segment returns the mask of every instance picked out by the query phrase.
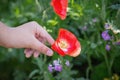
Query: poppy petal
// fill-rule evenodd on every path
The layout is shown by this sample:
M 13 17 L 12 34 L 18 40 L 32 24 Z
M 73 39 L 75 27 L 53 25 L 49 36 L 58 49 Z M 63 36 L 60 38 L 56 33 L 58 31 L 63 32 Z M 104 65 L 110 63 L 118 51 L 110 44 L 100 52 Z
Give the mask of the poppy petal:
M 75 36 L 75 35 L 68 31 L 69 30 L 63 29 L 61 29 L 60 28 L 58 37 L 55 42 L 52 46 L 52 49 L 62 56 L 68 55 L 74 57 L 78 56 L 79 55 L 81 50 L 81 46 L 79 42 Z
M 55 51 L 60 53 L 59 54 L 62 56 L 65 56 L 65 54 L 59 47 L 57 41 L 55 41 L 55 42 L 52 46 L 51 48 Z
M 81 51 L 81 47 L 79 42 L 77 40 L 76 44 L 76 48 L 77 46 L 76 50 L 75 50 L 67 55 L 74 57 L 75 57 L 79 55 Z
M 74 46 L 76 41 L 77 41 L 77 38 L 74 36 L 76 35 L 74 35 L 69 31 L 65 29 L 63 29 L 61 28 L 59 32 L 59 41 L 61 39 L 62 40 L 66 40 L 66 42 L 69 43 L 67 44 L 71 46 L 68 46 L 67 50 L 68 49 L 66 52 L 67 53 L 69 53 L 75 49 L 76 49 L 76 46 Z
M 51 6 L 52 6 L 56 14 L 63 20 L 66 18 L 67 12 L 68 0 L 52 0 L 51 2 Z

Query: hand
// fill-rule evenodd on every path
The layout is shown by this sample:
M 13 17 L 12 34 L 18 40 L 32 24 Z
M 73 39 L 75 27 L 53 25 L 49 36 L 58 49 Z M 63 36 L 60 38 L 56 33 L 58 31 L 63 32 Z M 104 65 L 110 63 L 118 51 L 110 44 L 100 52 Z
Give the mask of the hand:
M 47 42 L 52 45 L 54 43 L 54 39 L 48 34 L 46 30 L 42 28 L 39 24 L 34 21 L 30 22 L 29 22 L 19 26 L 15 28 L 10 28 L 10 27 L 4 30 L 3 28 L 3 32 L 4 31 L 0 36 L 0 42 L 2 46 L 10 48 L 26 48 L 24 52 L 27 58 L 28 57 L 32 56 L 32 53 L 34 57 L 38 57 L 40 53 L 43 53 L 49 56 L 52 56 L 53 55 L 53 51 L 44 44 L 46 42 Z

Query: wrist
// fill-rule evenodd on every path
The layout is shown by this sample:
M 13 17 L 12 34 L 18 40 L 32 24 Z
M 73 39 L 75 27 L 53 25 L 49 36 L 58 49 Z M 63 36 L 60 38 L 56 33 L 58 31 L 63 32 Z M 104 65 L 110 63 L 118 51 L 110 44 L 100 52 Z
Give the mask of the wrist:
M 0 23 L 0 46 L 7 47 L 9 47 L 8 42 L 8 41 L 11 31 L 12 28 L 9 27 L 1 22 Z

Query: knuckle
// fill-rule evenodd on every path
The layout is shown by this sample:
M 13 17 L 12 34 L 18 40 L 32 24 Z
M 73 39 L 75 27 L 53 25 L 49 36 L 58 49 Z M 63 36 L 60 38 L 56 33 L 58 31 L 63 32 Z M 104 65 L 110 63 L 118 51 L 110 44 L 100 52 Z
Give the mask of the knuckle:
M 32 21 L 29 23 L 33 24 L 37 24 L 37 22 L 36 21 Z
M 42 53 L 46 53 L 48 49 L 46 46 L 41 46 L 40 48 Z

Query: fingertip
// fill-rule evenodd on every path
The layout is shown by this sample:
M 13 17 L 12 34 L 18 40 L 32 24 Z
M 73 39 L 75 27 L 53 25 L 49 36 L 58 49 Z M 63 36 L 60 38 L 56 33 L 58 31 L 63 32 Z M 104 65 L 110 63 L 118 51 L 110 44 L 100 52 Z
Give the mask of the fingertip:
M 25 49 L 24 52 L 26 58 L 28 58 L 32 56 L 33 50 L 31 49 Z
M 55 41 L 54 39 L 51 39 L 51 43 L 50 41 L 51 45 L 53 45 Z
M 36 59 L 39 55 L 39 52 L 37 51 L 35 51 L 33 55 Z
M 49 34 L 45 36 L 47 37 L 46 38 L 50 45 L 51 44 L 52 45 L 55 41 Z
M 53 51 L 52 50 L 48 50 L 46 54 L 46 55 L 51 56 L 53 55 Z
M 25 57 L 27 58 L 30 58 L 31 56 L 31 54 L 29 53 L 25 53 Z
M 31 47 L 38 51 L 46 55 L 51 56 L 53 55 L 53 51 L 48 47 L 42 43 L 37 40 L 35 40 L 34 43 L 35 44 Z M 36 54 L 35 56 L 37 56 Z

